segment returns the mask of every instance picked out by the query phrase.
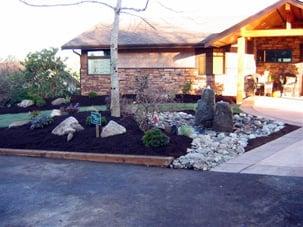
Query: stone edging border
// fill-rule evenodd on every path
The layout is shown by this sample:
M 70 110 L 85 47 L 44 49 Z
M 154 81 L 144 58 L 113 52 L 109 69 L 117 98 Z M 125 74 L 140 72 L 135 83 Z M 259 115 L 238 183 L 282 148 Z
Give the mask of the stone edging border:
M 38 150 L 18 149 L 0 148 L 0 155 L 9 156 L 17 156 L 34 157 L 47 158 L 58 159 L 71 160 L 88 161 L 104 163 L 112 163 L 129 164 L 150 166 L 161 167 L 167 167 L 171 164 L 174 159 L 173 157 L 150 156 L 138 155 L 109 154 L 86 153 L 82 152 L 76 152 L 54 151 Z

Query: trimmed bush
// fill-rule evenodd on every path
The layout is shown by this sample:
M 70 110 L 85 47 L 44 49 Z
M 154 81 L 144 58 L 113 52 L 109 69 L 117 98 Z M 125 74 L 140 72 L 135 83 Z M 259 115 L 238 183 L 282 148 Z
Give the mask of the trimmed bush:
M 144 144 L 147 147 L 154 147 L 154 148 L 166 146 L 168 145 L 170 140 L 168 136 L 163 133 L 160 129 L 156 128 L 146 131 L 142 139 Z
M 39 116 L 35 117 L 31 120 L 31 124 L 30 129 L 34 129 L 43 128 L 46 126 L 51 125 L 49 124 L 53 123 L 53 119 L 49 116 L 45 115 L 37 115 Z
M 89 98 L 93 98 L 97 97 L 97 93 L 95 92 L 91 92 L 88 94 Z
M 193 132 L 193 128 L 191 126 L 187 125 L 182 125 L 178 130 L 178 134 L 182 136 L 190 137 L 191 136 Z

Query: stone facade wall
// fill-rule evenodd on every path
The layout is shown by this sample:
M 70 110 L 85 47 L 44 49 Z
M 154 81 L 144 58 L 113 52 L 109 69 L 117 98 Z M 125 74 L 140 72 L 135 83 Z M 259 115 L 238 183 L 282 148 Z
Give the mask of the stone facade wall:
M 295 89 L 295 96 L 303 95 L 303 80 L 302 76 L 303 72 L 303 62 L 300 55 L 300 45 L 303 44 L 303 37 L 274 37 L 270 38 L 256 38 L 254 41 L 254 53 L 256 57 L 257 50 L 276 49 L 292 49 L 292 63 L 269 63 L 257 62 L 257 73 L 263 74 L 265 70 L 268 70 L 272 76 L 277 77 L 284 73 L 290 73 L 296 75 L 298 80 Z
M 135 94 L 137 85 L 136 84 L 136 77 L 148 75 L 148 80 L 149 86 L 155 88 L 163 89 L 170 92 L 175 93 L 180 93 L 184 84 L 188 81 L 193 81 L 192 92 L 194 94 L 201 94 L 201 89 L 206 87 L 206 76 L 199 76 L 196 68 L 189 67 L 177 68 L 169 67 L 157 68 L 154 66 L 152 64 L 150 68 L 142 68 L 138 67 L 134 68 L 119 68 L 120 88 L 120 94 Z M 87 56 L 84 51 L 81 56 L 81 95 L 87 95 L 93 91 L 100 95 L 104 95 L 109 94 L 110 90 L 110 75 L 88 75 L 87 70 Z
M 276 49 L 291 49 L 292 51 L 292 63 L 262 63 L 258 62 L 257 65 L 257 73 L 263 74 L 265 70 L 269 70 L 272 74 L 278 74 L 282 72 L 287 72 L 297 74 L 295 64 L 301 62 L 300 55 L 300 44 L 303 44 L 303 37 L 273 37 L 271 38 L 256 38 L 255 41 L 255 48 L 254 52 L 256 57 L 257 50 Z

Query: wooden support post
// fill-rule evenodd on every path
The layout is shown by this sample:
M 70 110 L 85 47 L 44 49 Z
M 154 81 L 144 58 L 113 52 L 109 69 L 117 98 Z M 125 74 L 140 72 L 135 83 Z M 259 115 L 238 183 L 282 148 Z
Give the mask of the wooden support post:
M 237 52 L 238 56 L 238 66 L 237 85 L 237 95 L 236 100 L 237 104 L 241 104 L 243 100 L 244 96 L 244 86 L 245 68 L 245 63 L 246 45 L 246 38 L 244 37 L 239 37 L 238 40 L 237 44 L 238 48 Z
M 100 126 L 98 125 L 96 125 L 96 138 L 99 138 L 100 136 Z

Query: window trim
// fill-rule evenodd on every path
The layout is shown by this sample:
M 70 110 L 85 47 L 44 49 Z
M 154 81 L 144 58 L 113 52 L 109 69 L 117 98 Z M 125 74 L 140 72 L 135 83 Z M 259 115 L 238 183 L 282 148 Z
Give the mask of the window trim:
M 89 60 L 94 60 L 105 59 L 109 59 L 109 60 L 111 64 L 111 58 L 110 54 L 107 56 L 89 56 L 89 54 L 87 53 L 91 52 L 106 51 L 110 51 L 108 50 L 89 50 L 86 52 L 87 60 L 87 75 L 90 76 L 109 76 L 112 74 L 110 73 L 101 73 L 103 74 L 95 73 L 89 73 L 89 65 L 88 67 L 89 63 L 88 64 Z
M 257 49 L 256 56 L 256 62 L 259 63 L 264 63 L 281 64 L 289 64 L 293 63 L 293 49 L 289 48 L 285 49 Z M 279 62 L 280 61 L 268 61 L 266 58 L 266 51 L 290 51 L 291 53 L 291 61 L 287 62 L 283 61 Z M 263 55 L 262 60 L 259 60 L 259 55 L 258 51 L 259 53 L 261 50 Z

